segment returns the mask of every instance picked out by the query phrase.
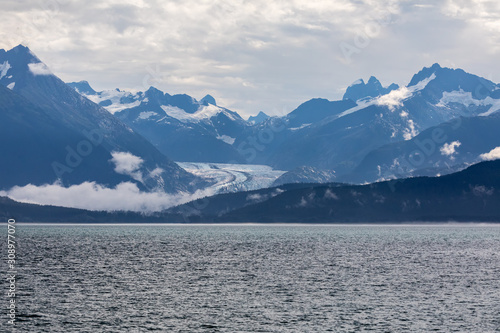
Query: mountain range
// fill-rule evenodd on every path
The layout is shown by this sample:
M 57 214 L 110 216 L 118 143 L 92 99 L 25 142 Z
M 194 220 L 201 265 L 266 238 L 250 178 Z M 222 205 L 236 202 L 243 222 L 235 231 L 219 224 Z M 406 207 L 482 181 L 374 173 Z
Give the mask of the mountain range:
M 307 101 L 285 116 L 269 116 L 262 111 L 257 116 L 244 119 L 237 113 L 219 105 L 213 96 L 207 95 L 199 100 L 185 94 L 168 94 L 152 86 L 142 91 L 113 90 L 95 91 L 87 81 L 65 83 L 52 73 L 48 67 L 26 47 L 20 45 L 8 51 L 0 50 L 0 154 L 0 191 L 23 186 L 44 186 L 52 183 L 67 188 L 87 182 L 112 189 L 126 183 L 135 185 L 138 192 L 186 194 L 201 190 L 211 194 L 252 189 L 258 192 L 247 192 L 259 199 L 250 206 L 272 213 L 268 221 L 277 221 L 297 197 L 289 197 L 290 191 L 280 192 L 284 186 L 300 193 L 309 207 L 315 207 L 318 213 L 309 212 L 311 219 L 332 221 L 345 215 L 327 218 L 324 209 L 337 201 L 321 201 L 319 192 L 306 192 L 305 184 L 311 188 L 327 184 L 322 195 L 336 187 L 351 191 L 350 186 L 372 183 L 371 187 L 361 187 L 354 189 L 367 197 L 376 190 L 381 196 L 391 197 L 374 182 L 411 178 L 407 192 L 420 187 L 430 188 L 444 181 L 444 175 L 460 172 L 475 164 L 495 166 L 495 163 L 481 163 L 487 154 L 498 155 L 495 149 L 500 146 L 500 85 L 462 70 L 442 67 L 438 64 L 423 68 L 404 87 L 393 84 L 386 87 L 373 76 L 366 83 L 361 78 L 349 86 L 341 100 L 332 101 L 318 97 Z M 252 217 L 262 220 L 247 206 L 232 207 L 230 192 L 227 206 L 216 214 L 212 211 L 209 215 L 216 219 L 224 215 L 237 221 Z M 479 184 L 493 194 L 487 198 L 496 199 L 496 184 L 489 185 L 485 180 Z M 350 204 L 341 200 L 343 206 L 359 210 L 362 206 Z M 427 219 L 420 211 L 411 217 Z M 373 214 L 388 216 L 386 212 L 373 210 Z M 294 213 L 307 221 L 301 210 Z M 451 211 L 441 216 L 451 217 Z M 341 198 L 349 198 L 345 191 Z
M 135 131 L 145 137 L 159 150 L 164 154 L 177 161 L 188 162 L 209 162 L 216 163 L 243 162 L 242 157 L 233 146 L 234 138 L 249 125 L 239 114 L 216 105 L 216 101 L 210 94 L 198 101 L 189 95 L 170 95 L 152 87 L 144 92 L 132 93 L 118 89 L 109 91 L 95 92 L 86 81 L 67 84 L 87 98 L 102 106 Z
M 165 156 L 147 140 L 100 106 L 83 97 L 53 74 L 28 48 L 20 45 L 8 51 L 0 50 L 0 142 L 0 155 L 4 159 L 0 165 L 0 189 L 29 184 L 38 185 L 51 184 L 55 182 L 68 186 L 88 181 L 93 181 L 111 186 L 128 181 L 136 183 L 138 187 L 145 190 L 160 189 L 168 192 L 191 191 L 204 185 L 204 181 L 185 171 Z
M 277 187 L 245 192 L 220 194 L 209 198 L 200 199 L 162 212 L 148 215 L 130 212 L 103 212 L 19 203 L 4 197 L 0 197 L 0 219 L 14 218 L 19 221 L 34 222 L 138 222 L 184 223 L 273 222 L 328 223 L 365 223 L 370 222 L 387 223 L 432 222 L 500 222 L 500 212 L 497 207 L 500 200 L 500 160 L 479 163 L 460 172 L 440 177 L 418 177 L 401 180 L 394 180 L 365 185 L 347 185 L 335 183 L 325 184 L 288 184 Z
M 151 141 L 160 151 L 176 160 L 192 162 L 247 163 L 268 165 L 280 170 L 290 171 L 290 181 L 324 182 L 325 177 L 310 170 L 334 174 L 337 180 L 359 183 L 423 174 L 428 175 L 446 174 L 480 161 L 479 155 L 500 145 L 500 138 L 495 131 L 485 130 L 485 137 L 470 142 L 466 134 L 483 129 L 479 123 L 487 124 L 496 122 L 496 112 L 500 107 L 500 86 L 490 81 L 459 69 L 444 68 L 435 64 L 414 75 L 406 87 L 392 84 L 385 88 L 374 76 L 365 83 L 361 78 L 347 88 L 342 100 L 334 101 L 318 98 L 305 102 L 284 117 L 269 117 L 264 112 L 246 122 L 234 112 L 216 105 L 214 97 L 208 96 L 200 101 L 186 95 L 168 95 L 153 88 L 135 94 L 119 91 L 95 92 L 86 82 L 70 83 L 78 91 L 102 105 L 136 131 Z M 426 136 L 449 126 L 457 129 L 456 133 L 444 133 L 442 142 L 436 142 L 432 156 L 424 148 L 423 162 L 403 166 L 399 165 L 419 158 L 410 154 L 422 151 L 417 144 L 431 140 Z M 444 147 L 453 147 L 454 151 L 447 155 Z

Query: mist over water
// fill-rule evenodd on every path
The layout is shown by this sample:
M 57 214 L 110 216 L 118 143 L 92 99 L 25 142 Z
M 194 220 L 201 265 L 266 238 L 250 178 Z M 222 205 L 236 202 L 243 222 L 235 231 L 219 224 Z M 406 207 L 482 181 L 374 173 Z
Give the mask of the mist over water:
M 61 225 L 48 226 L 19 224 L 17 228 L 18 254 L 18 313 L 17 332 L 28 332 L 319 332 L 386 331 L 491 332 L 500 330 L 500 225 L 401 226 L 221 225 L 121 225 L 117 226 Z M 0 325 L 0 331 L 8 330 L 5 313 Z M 7 253 L 3 243 L 1 253 Z

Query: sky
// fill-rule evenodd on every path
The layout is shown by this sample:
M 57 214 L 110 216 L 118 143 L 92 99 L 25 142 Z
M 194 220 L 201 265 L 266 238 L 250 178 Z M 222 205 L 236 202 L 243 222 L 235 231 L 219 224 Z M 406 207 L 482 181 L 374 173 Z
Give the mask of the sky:
M 321 0 L 253 1 L 191 0 L 176 1 L 116 0 L 85 1 L 81 0 L 3 0 L 0 15 L 0 48 L 9 49 L 21 43 L 29 47 L 57 75 L 66 82 L 86 80 L 97 90 L 120 88 L 145 91 L 150 85 L 170 94 L 186 93 L 200 100 L 206 94 L 212 94 L 219 104 L 240 113 L 244 117 L 263 111 L 271 115 L 285 115 L 310 98 L 340 99 L 347 86 L 359 78 L 366 80 L 373 74 L 385 85 L 394 82 L 405 86 L 416 72 L 437 62 L 446 67 L 457 67 L 500 83 L 500 2 L 481 0 L 406 1 L 400 0 Z

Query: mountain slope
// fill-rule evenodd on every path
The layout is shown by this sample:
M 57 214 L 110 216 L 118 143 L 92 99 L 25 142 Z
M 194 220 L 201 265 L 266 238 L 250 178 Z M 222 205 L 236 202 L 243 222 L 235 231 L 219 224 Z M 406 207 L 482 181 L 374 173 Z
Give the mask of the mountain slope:
M 287 172 L 274 181 L 273 186 L 279 186 L 284 184 L 303 183 L 330 183 L 336 181 L 336 177 L 335 172 L 328 170 L 321 170 L 311 167 L 303 166 Z
M 261 111 L 255 116 L 251 116 L 248 118 L 248 122 L 253 125 L 256 124 L 260 123 L 264 121 L 269 118 L 269 116 L 263 112 Z
M 306 166 L 335 171 L 338 177 L 350 173 L 370 152 L 387 144 L 410 140 L 427 129 L 461 116 L 472 117 L 496 112 L 500 107 L 500 98 L 497 85 L 489 81 L 463 71 L 440 67 L 436 64 L 429 68 L 425 68 L 414 76 L 408 86 L 393 90 L 387 94 L 357 101 L 354 106 L 344 110 L 340 109 L 319 120 L 314 115 L 324 111 L 323 116 L 328 114 L 325 107 L 331 103 L 339 103 L 317 100 L 309 101 L 314 105 L 309 112 L 304 112 L 306 120 L 310 112 L 310 125 L 303 120 L 296 124 L 290 125 L 292 112 L 289 117 L 282 118 L 284 129 L 274 134 L 273 139 L 254 149 L 255 163 L 266 164 L 282 170 L 289 170 L 302 166 Z M 246 138 L 256 136 L 260 133 L 271 132 L 273 128 L 264 122 L 236 140 L 235 146 L 244 145 Z
M 348 87 L 343 97 L 343 101 L 349 99 L 353 101 L 357 101 L 366 98 L 370 98 L 376 97 L 387 94 L 393 90 L 399 89 L 399 86 L 393 83 L 385 89 L 378 79 L 373 76 L 371 76 L 366 84 L 361 78 L 355 82 Z
M 195 162 L 230 163 L 242 162 L 242 157 L 232 145 L 236 136 L 250 125 L 235 112 L 218 106 L 214 98 L 209 95 L 198 101 L 187 95 L 170 95 L 152 87 L 144 92 L 133 93 L 117 90 L 92 93 L 91 87 L 83 81 L 69 84 L 86 97 L 98 103 L 137 132 L 149 140 L 160 151 L 174 160 L 188 162 Z
M 235 205 L 235 209 L 215 220 L 225 222 L 316 222 L 320 223 L 333 222 L 371 222 L 454 221 L 475 222 L 479 221 L 500 222 L 500 212 L 498 208 L 500 201 L 500 160 L 477 164 L 461 172 L 446 176 L 433 178 L 423 177 L 376 183 L 370 185 L 340 186 L 322 185 L 285 191 L 262 202 L 240 208 L 242 205 Z M 226 198 L 226 202 L 231 202 L 231 198 Z
M 437 174 L 444 174 L 453 172 L 458 168 L 462 169 L 471 164 L 481 161 L 480 155 L 489 152 L 500 145 L 500 114 L 496 113 L 489 116 L 469 117 L 461 117 L 428 129 L 424 131 L 411 140 L 395 143 L 381 147 L 369 153 L 351 174 L 343 178 L 342 180 L 360 182 L 370 182 L 380 179 L 402 178 L 417 175 L 424 175 L 433 176 Z
M 146 140 L 99 106 L 82 96 L 51 73 L 47 67 L 27 48 L 21 45 L 6 52 L 0 52 L 0 63 L 3 67 L 0 83 L 9 89 L 1 89 L 3 123 L 4 128 L 17 128 L 16 133 L 2 144 L 3 158 L 9 161 L 9 173 L 3 174 L 0 183 L 0 188 L 31 183 L 39 185 L 59 180 L 65 185 L 79 184 L 83 181 L 97 181 L 113 186 L 125 180 L 135 182 L 143 189 L 161 189 L 169 192 L 184 191 L 191 191 L 203 185 L 197 178 L 183 170 L 163 155 Z M 28 119 L 36 113 L 36 121 Z M 21 153 L 25 149 L 29 151 L 28 155 Z M 18 170 L 27 170 L 23 175 Z M 132 158 L 135 165 L 130 164 Z
M 201 199 L 152 215 L 119 212 L 115 213 L 97 212 L 49 206 L 43 206 L 20 203 L 0 196 L 0 217 L 7 219 L 14 218 L 18 221 L 57 222 L 169 222 L 197 223 L 218 222 L 259 222 L 370 223 L 379 222 L 390 223 L 413 222 L 500 222 L 500 160 L 488 162 L 482 162 L 456 174 L 435 178 L 423 177 L 377 183 L 369 185 L 357 186 L 337 184 L 291 184 L 255 191 L 223 194 L 208 198 Z

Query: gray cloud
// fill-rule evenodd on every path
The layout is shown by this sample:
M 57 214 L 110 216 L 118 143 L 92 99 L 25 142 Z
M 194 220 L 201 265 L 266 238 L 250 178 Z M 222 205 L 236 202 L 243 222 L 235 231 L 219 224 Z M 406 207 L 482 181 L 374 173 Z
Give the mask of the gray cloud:
M 500 4 L 487 0 L 406 1 L 402 0 L 316 1 L 293 0 L 284 2 L 258 0 L 252 1 L 177 1 L 105 0 L 98 2 L 59 0 L 26 1 L 4 0 L 0 17 L 0 47 L 8 49 L 22 42 L 34 50 L 55 74 L 68 81 L 87 79 L 96 89 L 126 88 L 145 89 L 150 84 L 170 93 L 187 93 L 199 98 L 208 93 L 214 95 L 221 104 L 247 115 L 261 110 L 273 114 L 288 113 L 305 100 L 315 97 L 334 99 L 341 97 L 344 88 L 357 78 L 375 75 L 386 85 L 394 81 L 401 84 L 407 83 L 414 72 L 435 62 L 448 66 L 460 67 L 499 82 L 500 72 L 495 66 L 500 50 Z M 347 60 L 340 45 L 354 46 L 357 50 Z

